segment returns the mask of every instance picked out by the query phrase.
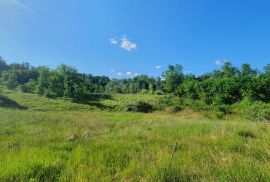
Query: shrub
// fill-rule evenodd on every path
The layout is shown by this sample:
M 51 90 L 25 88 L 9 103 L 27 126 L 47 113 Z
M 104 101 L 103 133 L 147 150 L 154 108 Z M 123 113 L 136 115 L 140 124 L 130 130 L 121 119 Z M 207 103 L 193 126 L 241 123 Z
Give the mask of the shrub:
M 238 135 L 244 138 L 256 138 L 256 136 L 253 132 L 244 130 L 241 131 L 240 132 L 239 130 Z
M 147 89 L 143 89 L 139 92 L 144 95 L 150 94 L 149 93 L 149 91 Z
M 57 98 L 57 94 L 49 90 L 45 90 L 44 96 L 48 98 Z
M 36 83 L 37 85 L 36 81 L 33 80 L 29 81 L 30 82 L 24 84 L 19 87 L 19 88 L 22 92 L 29 93 L 34 93 L 36 90 Z
M 248 117 L 253 119 L 255 118 L 259 120 L 265 120 L 270 121 L 270 105 L 265 103 L 259 102 L 255 102 L 257 103 L 252 104 L 249 109 L 249 112 L 245 113 L 249 116 Z
M 153 112 L 153 110 L 154 110 L 152 105 L 146 102 L 140 101 L 139 102 L 135 104 L 135 111 L 139 112 L 150 113 L 148 112 Z
M 177 112 L 183 110 L 184 106 L 182 101 L 179 97 L 171 96 L 168 96 L 161 98 L 158 103 L 160 109 L 164 109 L 166 106 L 172 109 L 173 112 Z
M 127 112 L 132 112 L 136 111 L 135 106 L 133 105 L 127 105 L 126 107 L 125 105 L 124 111 Z
M 174 103 L 174 106 L 173 104 L 172 108 L 174 112 L 178 112 L 184 109 L 183 105 L 181 103 L 177 102 L 178 103 Z
M 235 109 L 238 109 L 242 115 L 248 119 L 254 119 L 262 121 L 270 121 L 270 105 L 269 103 L 259 102 L 252 102 L 248 100 L 243 100 L 240 104 L 236 106 L 237 108 Z
M 230 106 L 226 105 L 216 105 L 218 106 L 214 106 L 214 116 L 219 119 L 223 119 L 224 118 L 229 114 L 231 114 L 231 111 Z
M 205 104 L 206 103 L 201 100 L 186 99 L 183 101 L 183 105 L 195 111 L 200 111 L 209 109 L 209 105 Z
M 156 90 L 155 93 L 155 95 L 163 95 L 165 93 L 161 90 Z

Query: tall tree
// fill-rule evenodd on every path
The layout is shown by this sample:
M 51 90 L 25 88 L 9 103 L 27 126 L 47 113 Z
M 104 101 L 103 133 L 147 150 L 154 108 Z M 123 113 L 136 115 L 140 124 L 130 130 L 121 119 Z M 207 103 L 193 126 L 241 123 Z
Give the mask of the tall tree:
M 45 67 L 39 67 L 38 70 L 39 74 L 37 88 L 37 93 L 41 95 L 45 94 L 46 89 L 48 89 L 49 85 L 49 80 L 50 72 L 49 68 Z
M 175 92 L 177 87 L 182 83 L 184 79 L 183 68 L 182 66 L 177 64 L 178 65 L 172 66 L 174 65 L 169 65 L 167 71 L 163 73 L 164 81 L 164 88 L 166 92 L 171 93 Z
M 9 68 L 8 66 L 2 57 L 0 57 L 0 75 L 1 77 L 1 73 Z

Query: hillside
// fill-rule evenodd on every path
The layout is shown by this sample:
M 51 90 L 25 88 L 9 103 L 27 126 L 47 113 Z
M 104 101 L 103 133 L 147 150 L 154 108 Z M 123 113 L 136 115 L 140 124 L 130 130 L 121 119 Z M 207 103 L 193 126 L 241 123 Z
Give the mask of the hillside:
M 74 102 L 70 99 L 52 99 L 44 97 L 41 97 L 35 94 L 28 93 L 24 93 L 17 91 L 3 90 L 1 100 L 3 101 L 2 106 L 5 106 L 7 108 L 24 109 L 30 111 L 79 111 L 105 110 L 110 111 L 123 111 L 126 106 L 135 103 L 139 101 L 143 101 L 155 104 L 160 100 L 158 99 L 164 96 L 149 95 L 137 94 L 114 94 L 110 95 L 106 94 L 91 94 L 91 97 L 86 100 L 78 102 Z
M 147 113 L 128 113 L 121 111 L 118 101 L 127 101 L 151 99 L 153 102 L 158 96 L 130 95 L 100 95 L 99 99 L 93 100 L 88 103 L 73 103 L 68 100 L 50 99 L 32 94 L 17 92 L 4 91 L 0 111 L 0 181 L 143 181 L 269 181 L 270 160 L 269 135 L 270 127 L 267 122 L 253 122 L 239 119 L 227 120 L 214 120 L 197 113 L 189 111 L 174 114 L 163 112 Z

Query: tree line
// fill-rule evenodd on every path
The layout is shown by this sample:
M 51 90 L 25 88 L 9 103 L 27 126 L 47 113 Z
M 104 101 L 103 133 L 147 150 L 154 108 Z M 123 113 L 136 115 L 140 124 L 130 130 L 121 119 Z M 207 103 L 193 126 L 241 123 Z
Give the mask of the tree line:
M 90 74 L 79 73 L 76 69 L 70 66 L 62 64 L 55 69 L 51 69 L 47 67 L 43 66 L 36 67 L 32 66 L 28 63 L 15 63 L 7 64 L 1 57 L 0 62 L 0 76 L 1 86 L 12 90 L 19 89 L 25 92 L 35 93 L 41 95 L 54 98 L 61 97 L 70 98 L 76 100 L 85 99 L 93 93 L 114 93 L 125 94 L 130 93 L 134 94 L 138 93 L 147 94 L 158 94 L 156 95 L 167 94 L 174 95 L 186 101 L 199 101 L 209 105 L 221 104 L 230 105 L 245 99 L 252 101 L 270 102 L 270 65 L 265 66 L 264 71 L 259 71 L 253 68 L 248 64 L 243 64 L 241 68 L 235 67 L 229 62 L 225 62 L 221 69 L 217 70 L 198 76 L 190 74 L 184 74 L 183 69 L 181 65 L 169 65 L 167 71 L 163 72 L 162 77 L 155 78 L 146 75 L 142 75 L 127 79 L 111 79 L 106 76 L 94 76 Z

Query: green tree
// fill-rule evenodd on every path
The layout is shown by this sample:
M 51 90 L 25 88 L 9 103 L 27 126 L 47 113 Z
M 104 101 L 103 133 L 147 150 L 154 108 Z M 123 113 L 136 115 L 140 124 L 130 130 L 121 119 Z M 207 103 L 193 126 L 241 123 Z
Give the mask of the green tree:
M 45 67 L 39 67 L 38 70 L 39 75 L 37 81 L 38 82 L 37 85 L 37 93 L 41 95 L 44 95 L 46 91 L 49 87 L 49 82 L 50 72 L 49 68 Z
M 9 67 L 6 63 L 2 57 L 0 57 L 0 77 L 2 73 L 2 72 L 7 70 Z
M 179 85 L 183 82 L 184 78 L 183 70 L 182 66 L 177 64 L 178 65 L 172 66 L 174 65 L 169 65 L 167 71 L 163 73 L 164 81 L 164 88 L 166 92 L 170 93 L 174 93 Z
M 60 71 L 63 76 L 64 80 L 63 79 L 64 93 L 64 97 L 70 98 L 74 98 L 75 96 L 75 85 L 77 81 L 78 75 L 77 71 L 76 69 L 72 67 L 67 65 L 61 64 L 57 69 Z
M 221 70 L 222 70 L 223 76 L 226 77 L 233 77 L 239 75 L 239 71 L 236 67 L 232 66 L 233 65 L 229 62 L 225 62 Z

